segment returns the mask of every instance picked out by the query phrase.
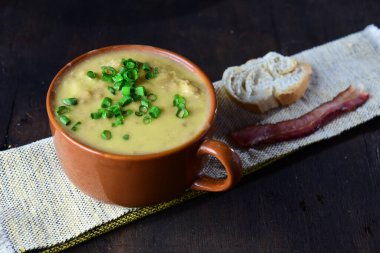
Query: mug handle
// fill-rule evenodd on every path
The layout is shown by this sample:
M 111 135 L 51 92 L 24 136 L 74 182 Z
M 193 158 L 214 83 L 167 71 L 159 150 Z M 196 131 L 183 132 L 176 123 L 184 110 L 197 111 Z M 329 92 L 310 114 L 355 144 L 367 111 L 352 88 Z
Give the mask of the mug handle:
M 229 146 L 222 142 L 214 140 L 205 140 L 201 145 L 197 152 L 197 158 L 200 159 L 205 155 L 209 154 L 217 158 L 221 162 L 224 167 L 227 174 L 227 177 L 223 179 L 217 179 L 204 175 L 200 175 L 200 177 L 195 181 L 191 187 L 191 189 L 196 190 L 208 191 L 213 192 L 218 192 L 227 190 L 231 188 L 238 183 L 242 175 L 242 164 L 240 159 L 236 152 L 232 150 Z

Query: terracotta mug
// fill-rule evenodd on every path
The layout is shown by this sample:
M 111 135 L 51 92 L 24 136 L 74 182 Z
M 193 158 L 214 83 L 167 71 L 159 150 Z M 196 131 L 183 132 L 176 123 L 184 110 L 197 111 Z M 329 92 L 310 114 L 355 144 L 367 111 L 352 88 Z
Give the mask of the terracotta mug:
M 121 45 L 103 48 L 85 53 L 64 66 L 53 79 L 48 90 L 46 105 L 51 130 L 57 154 L 65 173 L 75 186 L 88 195 L 102 201 L 120 205 L 134 207 L 150 205 L 169 200 L 176 197 L 189 188 L 196 190 L 209 191 L 215 192 L 228 190 L 240 180 L 242 171 L 240 158 L 230 147 L 219 141 L 209 139 L 216 114 L 217 103 L 214 89 L 212 83 L 201 69 L 185 58 L 175 53 L 155 47 L 138 45 Z M 211 108 L 208 123 L 194 138 L 177 147 L 157 153 L 140 155 L 122 155 L 109 153 L 97 150 L 81 143 L 70 136 L 63 128 L 54 116 L 54 108 L 52 108 L 52 101 L 55 95 L 55 88 L 61 76 L 73 66 L 89 57 L 116 50 L 139 50 L 166 57 L 179 63 L 200 77 L 210 94 Z M 225 179 L 215 179 L 200 174 L 201 168 L 201 159 L 206 155 L 215 156 L 225 168 L 227 176 Z

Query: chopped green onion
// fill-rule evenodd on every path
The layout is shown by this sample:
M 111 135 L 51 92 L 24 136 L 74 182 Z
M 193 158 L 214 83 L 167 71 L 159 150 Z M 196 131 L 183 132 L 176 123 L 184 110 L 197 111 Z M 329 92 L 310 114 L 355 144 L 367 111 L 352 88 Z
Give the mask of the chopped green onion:
M 96 73 L 92 71 L 88 71 L 87 74 L 88 77 L 92 79 L 96 78 Z
M 133 100 L 132 97 L 128 96 L 123 96 L 119 101 L 118 103 L 122 106 L 125 106 L 130 104 L 130 102 L 131 104 Z
M 157 99 L 157 95 L 156 95 L 152 93 L 151 93 L 147 95 L 148 100 L 152 102 L 156 101 Z
M 143 63 L 142 68 L 145 72 L 149 72 L 150 70 L 151 69 L 149 64 L 147 63 Z
M 141 105 L 139 107 L 139 112 L 146 114 L 144 113 L 148 112 L 148 107 Z
M 177 94 L 174 97 L 173 102 L 173 106 L 176 106 L 178 109 L 176 115 L 179 118 L 185 118 L 189 116 L 189 112 L 186 108 L 186 103 L 185 98 Z
M 146 79 L 149 80 L 155 78 L 158 74 L 158 69 L 159 68 L 155 67 L 153 72 L 147 72 L 145 76 Z
M 141 96 L 145 96 L 145 90 L 144 86 L 139 86 L 135 88 L 135 94 Z
M 118 116 L 122 114 L 121 107 L 121 105 L 117 103 L 118 104 L 113 105 L 108 108 L 106 108 L 112 112 L 114 116 Z
M 119 73 L 117 74 L 116 75 L 112 77 L 112 79 L 114 82 L 118 82 L 123 80 L 123 78 L 122 74 Z
M 147 117 L 146 115 L 143 119 L 143 123 L 145 124 L 147 124 L 151 123 L 152 119 L 152 117 L 147 115 Z
M 115 89 L 113 87 L 109 86 L 107 87 L 108 91 L 110 91 L 111 94 L 115 95 L 116 93 Z
M 132 95 L 133 102 L 134 101 L 140 101 L 142 98 L 142 96 L 134 94 L 135 95 Z
M 122 62 L 124 66 L 128 69 L 133 69 L 135 68 L 137 64 L 136 63 L 133 59 L 126 59 L 128 60 L 123 59 Z
M 118 115 L 120 116 L 117 116 L 115 121 L 116 122 L 112 123 L 112 127 L 117 127 L 115 126 L 123 125 L 124 121 L 124 117 L 122 115 Z
M 121 66 L 119 70 L 119 74 L 123 75 L 127 70 L 125 66 Z
M 186 104 L 184 103 L 179 103 L 178 105 L 177 103 L 177 108 L 180 109 L 185 109 L 186 108 Z
M 65 106 L 58 106 L 56 109 L 56 113 L 57 115 L 61 115 L 66 113 L 69 112 L 70 108 L 69 110 L 69 107 Z
M 101 67 L 102 71 L 102 80 L 106 81 L 107 82 L 113 83 L 113 78 L 116 74 L 117 72 L 113 67 L 107 66 L 103 66 Z
M 112 135 L 110 131 L 109 130 L 105 130 L 101 133 L 101 137 L 105 140 L 108 140 L 112 138 Z
M 97 112 L 93 112 L 95 113 L 91 113 L 90 116 L 92 119 L 97 119 L 101 118 L 102 114 L 103 113 Z
M 112 102 L 112 99 L 108 97 L 105 97 L 101 103 L 101 108 L 106 108 L 110 106 L 111 106 Z
M 183 108 L 180 109 L 179 108 L 176 114 L 177 117 L 180 118 L 185 118 L 189 116 L 189 113 L 187 109 Z
M 140 101 L 141 105 L 142 105 L 149 108 L 150 107 L 150 103 L 149 100 L 148 100 L 144 98 L 143 97 Z
M 106 109 L 102 109 L 104 110 L 101 110 L 101 117 L 105 119 L 106 118 L 112 118 L 114 115 L 112 111 Z
M 117 90 L 121 90 L 124 85 L 124 82 L 122 81 L 118 81 L 120 82 L 115 82 L 114 84 L 114 88 Z
M 77 105 L 78 101 L 76 98 L 65 98 L 67 99 L 62 99 L 62 102 L 67 105 Z
M 71 123 L 70 119 L 66 116 L 65 115 L 61 115 L 59 118 L 62 124 L 66 125 L 66 126 L 70 124 Z
M 174 96 L 173 102 L 173 106 L 177 106 L 178 107 L 182 105 L 180 104 L 185 104 L 186 102 L 185 103 L 185 98 L 177 94 Z
M 90 114 L 92 119 L 109 118 L 115 118 L 115 119 L 111 126 L 115 127 L 124 124 L 125 117 L 134 114 L 137 116 L 141 116 L 145 115 L 142 121 L 146 124 L 159 117 L 161 112 L 160 107 L 150 105 L 157 100 L 157 95 L 151 93 L 147 93 L 145 87 L 141 85 L 136 87 L 136 83 L 139 77 L 139 70 L 145 71 L 145 79 L 151 79 L 157 76 L 158 72 L 158 67 L 150 67 L 149 63 L 143 63 L 130 59 L 122 59 L 122 65 L 118 71 L 114 68 L 110 66 L 102 66 L 101 79 L 104 81 L 112 83 L 114 85 L 106 87 L 112 95 L 118 95 L 120 90 L 122 95 L 121 99 L 117 102 L 108 97 L 104 97 L 100 105 L 101 109 Z M 123 108 L 135 101 L 135 102 L 140 101 L 139 110 L 135 111 L 131 109 L 123 110 Z M 57 115 L 61 115 L 69 111 L 70 108 L 58 107 L 56 110 Z M 102 138 L 111 139 L 111 131 L 105 130 L 102 134 Z M 87 74 L 90 78 L 96 78 L 97 74 L 92 71 L 88 71 Z M 73 132 L 77 130 L 80 123 L 77 122 L 72 128 Z M 186 108 L 184 103 L 177 104 L 178 109 Z M 69 105 L 74 105 L 79 101 L 75 100 L 73 103 L 72 101 L 65 103 Z
M 81 125 L 81 122 L 79 121 L 75 123 L 74 126 L 70 129 L 73 131 L 77 131 L 78 130 L 78 126 Z
M 133 115 L 133 110 L 131 109 L 127 109 L 129 110 L 124 111 L 124 114 L 127 116 L 131 115 L 132 113 Z
M 113 81 L 112 76 L 105 74 L 102 75 L 102 80 L 106 82 L 113 83 Z
M 125 134 L 125 136 L 124 134 L 122 138 L 125 140 L 129 140 L 129 134 Z
M 137 69 L 131 69 L 127 70 L 123 75 L 124 79 L 127 80 L 136 81 L 138 78 L 138 73 Z
M 160 108 L 158 106 L 154 106 L 150 108 L 149 111 L 149 115 L 154 118 L 155 118 L 155 119 L 159 117 L 161 112 Z
M 125 86 L 132 87 L 135 85 L 135 81 L 131 80 L 124 80 L 125 84 Z
M 117 72 L 113 67 L 109 66 L 103 66 L 101 68 L 102 70 L 102 74 L 104 74 L 112 77 L 116 75 Z
M 130 96 L 131 94 L 131 87 L 130 86 L 126 86 L 122 88 L 122 94 L 125 96 Z

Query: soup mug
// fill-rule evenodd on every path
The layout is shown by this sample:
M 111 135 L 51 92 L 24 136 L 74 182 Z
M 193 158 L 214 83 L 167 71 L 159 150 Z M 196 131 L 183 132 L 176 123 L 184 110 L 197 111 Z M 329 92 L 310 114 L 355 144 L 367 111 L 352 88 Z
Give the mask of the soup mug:
M 47 95 L 46 106 L 51 130 L 57 155 L 65 173 L 74 185 L 87 195 L 105 202 L 125 206 L 136 207 L 150 205 L 169 200 L 179 195 L 189 188 L 196 190 L 217 192 L 228 190 L 240 180 L 242 171 L 240 158 L 231 148 L 222 142 L 210 139 L 216 114 L 217 104 L 215 92 L 212 83 L 201 69 L 185 58 L 175 53 L 155 47 L 138 45 L 121 45 L 103 48 L 91 51 L 80 56 L 64 66 L 51 82 Z M 156 153 L 136 155 L 120 155 L 97 150 L 78 141 L 71 137 L 56 119 L 52 105 L 55 94 L 55 90 L 61 76 L 78 63 L 94 55 L 110 52 L 116 50 L 140 50 L 155 55 L 168 58 L 180 64 L 199 77 L 207 88 L 210 98 L 210 111 L 205 127 L 185 143 L 171 149 Z M 206 155 L 211 155 L 217 158 L 225 168 L 227 177 L 222 179 L 211 178 L 200 173 L 202 169 L 202 158 Z

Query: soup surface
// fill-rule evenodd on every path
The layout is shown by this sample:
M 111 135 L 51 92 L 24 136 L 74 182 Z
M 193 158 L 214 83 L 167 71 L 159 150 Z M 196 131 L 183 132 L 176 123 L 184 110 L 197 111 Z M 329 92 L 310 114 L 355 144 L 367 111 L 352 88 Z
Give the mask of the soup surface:
M 80 142 L 98 150 L 119 154 L 148 154 L 167 150 L 180 145 L 190 140 L 205 127 L 210 110 L 210 97 L 207 89 L 198 76 L 174 61 L 158 55 L 138 51 L 124 50 L 119 50 L 92 56 L 74 65 L 67 70 L 58 81 L 52 99 L 52 106 L 57 119 L 71 136 Z

